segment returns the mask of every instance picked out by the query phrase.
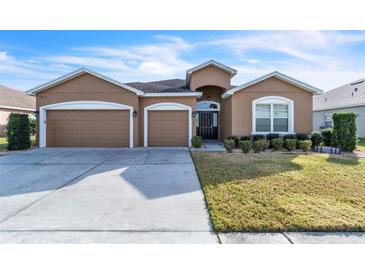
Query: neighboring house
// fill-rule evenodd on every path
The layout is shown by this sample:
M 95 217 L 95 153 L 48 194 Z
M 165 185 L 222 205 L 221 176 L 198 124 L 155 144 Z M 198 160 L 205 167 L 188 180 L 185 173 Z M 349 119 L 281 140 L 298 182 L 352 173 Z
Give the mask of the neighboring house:
M 215 61 L 209 61 L 186 71 L 186 79 L 175 79 L 143 83 L 142 82 L 122 83 L 87 69 L 81 69 L 32 89 L 26 93 L 36 96 L 39 115 L 39 147 L 53 146 L 70 147 L 77 146 L 96 147 L 176 146 L 189 146 L 193 136 L 199 135 L 206 139 L 222 139 L 231 135 L 265 134 L 275 132 L 283 134 L 294 133 L 307 133 L 312 131 L 312 96 L 323 91 L 278 72 L 273 72 L 239 86 L 231 86 L 231 79 L 237 71 Z
M 0 84 L 0 137 L 6 136 L 6 130 L 8 118 L 9 114 L 13 112 L 20 113 L 34 113 L 36 107 L 35 98 L 27 95 L 24 92 L 7 87 Z
M 332 117 L 333 113 L 348 112 L 353 112 L 358 114 L 357 122 L 358 128 L 358 133 L 359 137 L 365 138 L 365 77 L 356 81 L 326 92 L 322 95 L 315 97 L 313 103 L 313 125 L 315 130 L 331 127 L 333 126 Z

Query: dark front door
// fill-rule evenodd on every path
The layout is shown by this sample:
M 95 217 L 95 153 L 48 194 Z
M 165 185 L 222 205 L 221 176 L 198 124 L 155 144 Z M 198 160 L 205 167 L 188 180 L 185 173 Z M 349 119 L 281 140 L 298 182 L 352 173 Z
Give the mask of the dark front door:
M 218 137 L 218 112 L 198 112 L 199 116 L 199 125 L 197 128 L 197 135 L 202 137 L 204 139 L 217 139 Z

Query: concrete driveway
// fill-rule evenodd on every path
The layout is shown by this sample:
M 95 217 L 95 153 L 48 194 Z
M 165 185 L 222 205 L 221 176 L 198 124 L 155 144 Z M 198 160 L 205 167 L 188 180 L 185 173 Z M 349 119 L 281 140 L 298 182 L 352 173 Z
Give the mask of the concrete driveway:
M 47 148 L 26 151 L 0 157 L 0 243 L 217 243 L 217 237 L 212 231 L 203 195 L 189 151 L 185 148 L 147 149 L 95 149 L 77 148 L 73 149 Z

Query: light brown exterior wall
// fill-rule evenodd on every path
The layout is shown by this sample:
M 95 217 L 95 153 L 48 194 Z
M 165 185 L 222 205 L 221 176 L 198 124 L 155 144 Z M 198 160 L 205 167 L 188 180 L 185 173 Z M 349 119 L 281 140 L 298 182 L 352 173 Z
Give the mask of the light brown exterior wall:
M 228 97 L 230 98 L 222 99 L 221 108 L 220 114 L 221 116 L 222 129 L 221 131 L 220 140 L 223 140 L 229 136 L 232 135 L 232 97 Z
M 138 96 L 134 93 L 123 88 L 98 78 L 89 74 L 84 74 L 80 76 L 41 92 L 36 95 L 37 109 L 39 111 L 39 107 L 51 104 L 72 101 L 83 101 L 87 100 L 94 101 L 104 101 L 118 103 L 132 106 L 136 110 L 139 112 Z M 139 131 L 138 133 L 139 122 L 138 118 L 134 118 L 134 144 L 138 144 L 139 138 Z
M 191 107 L 193 112 L 194 110 L 195 112 L 196 102 L 196 97 L 140 97 L 139 110 L 140 108 L 140 110 L 137 117 L 138 117 L 139 121 L 139 146 L 144 146 L 144 108 L 150 105 L 157 104 L 155 103 L 169 102 L 178 103 L 186 105 Z M 196 134 L 195 119 L 192 118 L 192 123 L 193 127 L 192 132 L 192 136 L 195 136 Z
M 189 115 L 188 111 L 182 110 L 177 111 L 148 111 L 148 146 L 188 146 L 188 115 Z
M 230 86 L 231 75 L 229 73 L 218 68 L 213 66 L 208 66 L 192 73 L 190 83 L 190 89 L 195 91 L 196 89 L 200 87 L 209 85 L 214 86 L 218 86 L 223 88 L 227 90 Z
M 288 98 L 294 101 L 294 131 L 297 133 L 308 133 L 312 131 L 312 99 L 313 93 L 312 93 L 274 77 L 272 77 L 261 82 L 241 90 L 232 95 L 232 129 L 227 131 L 234 135 L 242 136 L 243 135 L 250 135 L 252 131 L 252 101 L 258 98 L 268 96 L 280 96 Z

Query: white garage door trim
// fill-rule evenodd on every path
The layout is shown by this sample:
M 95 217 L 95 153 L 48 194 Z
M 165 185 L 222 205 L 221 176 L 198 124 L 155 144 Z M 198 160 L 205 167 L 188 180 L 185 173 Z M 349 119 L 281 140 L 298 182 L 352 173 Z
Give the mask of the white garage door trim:
M 47 146 L 46 141 L 47 123 L 46 119 L 47 115 L 47 110 L 129 110 L 130 118 L 129 124 L 130 128 L 130 134 L 129 147 L 132 148 L 133 146 L 133 107 L 128 105 L 102 101 L 71 101 L 67 102 L 52 104 L 40 107 L 39 112 L 39 146 L 42 148 Z
M 152 111 L 157 110 L 159 111 L 180 110 L 188 111 L 188 125 L 189 129 L 188 130 L 188 143 L 190 147 L 191 145 L 192 133 L 192 108 L 186 105 L 178 103 L 168 102 L 164 102 L 166 103 L 159 103 L 151 105 L 148 106 L 144 108 L 144 147 L 148 147 L 148 111 Z

